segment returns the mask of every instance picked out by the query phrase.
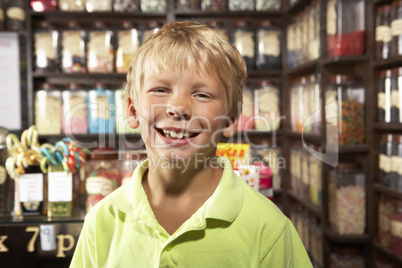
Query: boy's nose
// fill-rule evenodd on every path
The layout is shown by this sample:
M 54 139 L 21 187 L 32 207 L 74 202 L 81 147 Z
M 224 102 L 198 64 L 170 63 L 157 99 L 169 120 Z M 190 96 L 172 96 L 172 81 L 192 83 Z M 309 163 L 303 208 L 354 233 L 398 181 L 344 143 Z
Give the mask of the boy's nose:
M 188 120 L 190 117 L 191 116 L 189 111 L 181 106 L 171 105 L 169 105 L 166 110 L 166 112 L 167 116 L 172 118 L 176 120 Z

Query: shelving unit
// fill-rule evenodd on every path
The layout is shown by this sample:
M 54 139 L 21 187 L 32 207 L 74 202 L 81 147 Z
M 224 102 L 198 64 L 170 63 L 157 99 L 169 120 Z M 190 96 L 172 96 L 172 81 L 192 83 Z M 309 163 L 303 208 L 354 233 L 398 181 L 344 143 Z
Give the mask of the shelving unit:
M 281 90 L 280 104 L 282 113 L 288 119 L 282 122 L 281 129 L 274 132 L 252 130 L 236 134 L 231 140 L 240 142 L 247 138 L 258 141 L 273 141 L 278 143 L 287 162 L 286 167 L 282 174 L 282 190 L 274 190 L 275 200 L 287 216 L 291 214 L 292 204 L 298 204 L 316 219 L 323 234 L 322 244 L 323 248 L 324 267 L 329 267 L 329 256 L 334 245 L 350 245 L 358 248 L 365 254 L 367 267 L 373 267 L 378 252 L 402 266 L 402 259 L 380 245 L 376 240 L 378 230 L 378 195 L 383 194 L 402 200 L 402 194 L 379 184 L 378 154 L 381 133 L 402 134 L 402 124 L 391 124 L 379 123 L 377 119 L 377 93 L 379 72 L 385 69 L 402 66 L 402 55 L 385 60 L 376 60 L 374 47 L 375 19 L 375 10 L 378 6 L 391 3 L 393 0 L 366 0 L 366 55 L 358 55 L 335 57 L 326 57 L 325 10 L 327 0 L 318 0 L 321 10 L 321 54 L 319 58 L 291 69 L 287 68 L 286 45 L 286 34 L 282 34 L 282 70 L 267 71 L 249 70 L 248 80 L 270 79 L 279 83 Z M 328 175 L 332 167 L 324 165 L 322 171 L 322 206 L 319 207 L 303 199 L 291 188 L 290 169 L 290 157 L 291 147 L 294 142 L 304 142 L 326 148 L 326 140 L 325 109 L 321 109 L 321 135 L 295 133 L 290 128 L 290 82 L 293 78 L 320 73 L 321 107 L 325 107 L 324 94 L 330 83 L 330 76 L 339 73 L 355 74 L 360 77 L 366 90 L 365 144 L 353 146 L 340 147 L 338 152 L 327 152 L 337 154 L 340 161 L 352 161 L 360 163 L 366 176 L 366 232 L 362 235 L 346 236 L 338 235 L 330 229 L 328 215 Z M 168 8 L 166 13 L 145 13 L 141 12 L 125 13 L 103 12 L 99 13 L 73 12 L 28 12 L 27 17 L 28 30 L 25 34 L 27 41 L 26 49 L 27 59 L 28 125 L 34 124 L 34 94 L 38 83 L 45 82 L 65 84 L 73 80 L 80 83 L 91 84 L 96 81 L 105 82 L 117 85 L 125 81 L 125 74 L 76 74 L 54 73 L 34 73 L 32 60 L 33 34 L 37 22 L 45 20 L 61 24 L 73 19 L 87 24 L 100 19 L 113 23 L 117 23 L 128 19 L 136 21 L 141 25 L 151 20 L 164 21 L 192 19 L 202 22 L 212 19 L 221 21 L 226 25 L 231 25 L 237 19 L 252 20 L 256 28 L 257 21 L 269 18 L 278 22 L 284 32 L 291 22 L 291 18 L 306 8 L 313 0 L 298 0 L 291 6 L 288 0 L 283 1 L 282 11 L 256 12 L 221 12 L 179 11 L 174 8 L 174 0 L 168 0 Z M 18 222 L 8 218 L 0 218 L 0 226 L 25 226 L 33 224 L 56 224 L 83 223 L 83 213 L 78 211 L 69 219 L 47 219 L 46 217 Z M 104 134 L 102 139 L 120 144 L 126 141 L 141 142 L 139 134 L 120 135 L 116 134 Z M 84 142 L 100 141 L 96 133 L 86 135 L 73 135 L 78 140 Z M 58 141 L 66 135 L 41 135 L 40 141 Z

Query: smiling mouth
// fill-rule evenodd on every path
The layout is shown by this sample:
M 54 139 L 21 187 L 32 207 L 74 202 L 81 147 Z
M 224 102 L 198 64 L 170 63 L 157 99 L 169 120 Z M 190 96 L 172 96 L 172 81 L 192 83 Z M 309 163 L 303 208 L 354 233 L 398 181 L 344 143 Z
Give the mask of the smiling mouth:
M 186 139 L 193 138 L 199 135 L 201 133 L 197 133 L 181 130 L 173 130 L 157 129 L 158 132 L 163 136 L 167 138 L 174 139 Z

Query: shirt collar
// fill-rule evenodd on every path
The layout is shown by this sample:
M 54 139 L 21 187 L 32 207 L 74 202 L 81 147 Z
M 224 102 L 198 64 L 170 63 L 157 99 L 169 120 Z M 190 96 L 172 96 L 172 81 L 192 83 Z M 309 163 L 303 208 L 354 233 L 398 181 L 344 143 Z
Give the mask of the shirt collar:
M 217 219 L 229 222 L 233 222 L 239 213 L 243 203 L 243 190 L 240 179 L 234 174 L 230 161 L 226 158 L 222 157 L 218 157 L 218 161 L 223 165 L 223 171 L 221 179 L 214 193 L 206 202 L 203 206 L 206 206 L 205 213 L 205 218 Z M 137 220 L 146 220 L 142 217 L 154 217 L 153 213 L 148 214 L 145 207 L 148 203 L 147 197 L 142 186 L 142 179 L 144 174 L 148 168 L 148 160 L 143 160 L 135 169 L 131 180 L 121 189 L 122 193 L 121 194 L 113 195 L 110 199 L 113 204 L 121 211 L 127 214 L 134 215 Z

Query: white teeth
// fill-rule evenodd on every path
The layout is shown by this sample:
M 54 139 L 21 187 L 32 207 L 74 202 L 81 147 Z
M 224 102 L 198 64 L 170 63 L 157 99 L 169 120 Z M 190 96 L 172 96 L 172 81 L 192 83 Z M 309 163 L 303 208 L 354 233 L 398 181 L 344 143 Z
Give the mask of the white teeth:
M 168 135 L 172 138 L 176 138 L 181 139 L 184 137 L 184 138 L 188 138 L 190 137 L 190 133 L 188 132 L 177 132 L 173 130 L 163 130 L 163 131 L 166 136 Z

